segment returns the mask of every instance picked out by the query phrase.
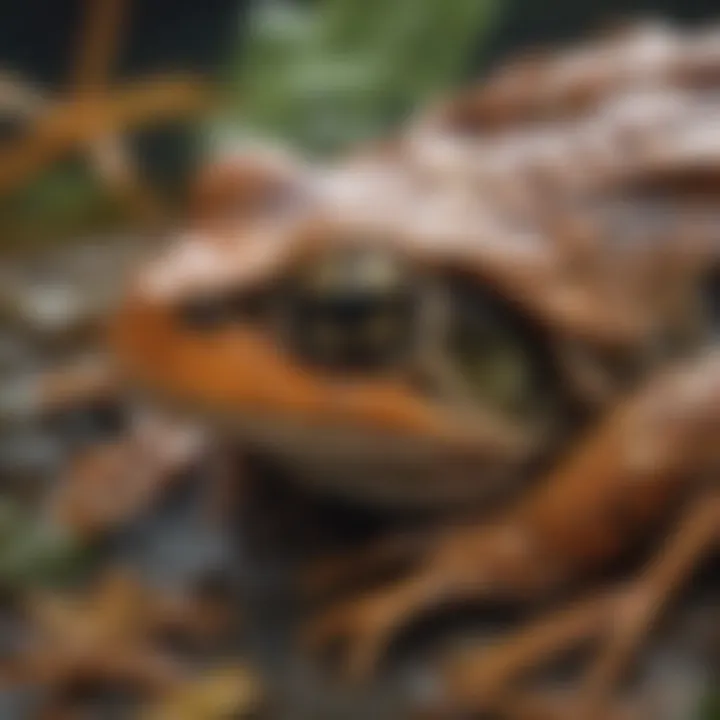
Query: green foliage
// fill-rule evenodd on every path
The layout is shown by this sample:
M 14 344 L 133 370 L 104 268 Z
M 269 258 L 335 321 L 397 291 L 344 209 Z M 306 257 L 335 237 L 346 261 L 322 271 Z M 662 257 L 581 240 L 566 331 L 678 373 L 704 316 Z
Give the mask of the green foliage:
M 260 3 L 250 21 L 245 48 L 233 64 L 230 81 L 234 102 L 231 131 L 278 138 L 310 151 L 330 152 L 357 141 L 377 136 L 419 104 L 457 82 L 467 67 L 468 56 L 494 19 L 495 0 L 317 0 L 302 4 L 281 0 Z
M 697 714 L 697 720 L 720 720 L 720 689 L 714 686 L 711 686 L 701 702 L 700 708 Z
M 255 4 L 241 49 L 231 60 L 228 79 L 230 108 L 208 126 L 210 140 L 247 136 L 276 138 L 309 152 L 329 153 L 363 140 L 379 136 L 419 104 L 456 83 L 467 68 L 469 56 L 493 21 L 498 0 L 263 0 Z M 83 164 L 74 160 L 53 168 L 32 184 L 0 202 L 0 237 L 3 246 L 62 240 L 117 226 L 122 220 L 122 211 Z
M 1 499 L 0 504 L 0 586 L 17 589 L 38 585 L 45 585 L 65 582 L 84 569 L 89 559 L 88 550 L 62 529 L 47 522 L 44 518 L 36 517 L 8 499 Z
M 50 237 L 53 241 L 68 239 L 94 230 L 113 226 L 122 218 L 121 209 L 103 189 L 87 167 L 78 161 L 70 161 L 54 166 L 33 182 L 4 198 L 0 204 L 0 230 L 4 246 L 32 244 Z

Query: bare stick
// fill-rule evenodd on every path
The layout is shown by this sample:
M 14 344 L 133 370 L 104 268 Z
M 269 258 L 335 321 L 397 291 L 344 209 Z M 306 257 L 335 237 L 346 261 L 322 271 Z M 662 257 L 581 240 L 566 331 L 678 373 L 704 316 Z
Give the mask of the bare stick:
M 77 95 L 105 91 L 119 52 L 120 41 L 123 34 L 124 23 L 127 7 L 127 0 L 85 0 L 85 15 L 80 34 L 79 50 L 75 59 L 70 79 L 72 92 Z

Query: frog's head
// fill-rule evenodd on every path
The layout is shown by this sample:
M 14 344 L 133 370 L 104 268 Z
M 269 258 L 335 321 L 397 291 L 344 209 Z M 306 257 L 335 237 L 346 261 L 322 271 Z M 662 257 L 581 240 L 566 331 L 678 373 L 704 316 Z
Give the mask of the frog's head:
M 238 234 L 189 234 L 139 274 L 111 330 L 112 343 L 128 376 L 162 396 L 208 416 L 312 479 L 369 499 L 404 502 L 450 501 L 499 490 L 545 447 L 556 426 L 559 386 L 539 332 L 472 271 L 464 254 L 415 244 L 396 234 L 365 231 L 326 220 L 269 223 Z

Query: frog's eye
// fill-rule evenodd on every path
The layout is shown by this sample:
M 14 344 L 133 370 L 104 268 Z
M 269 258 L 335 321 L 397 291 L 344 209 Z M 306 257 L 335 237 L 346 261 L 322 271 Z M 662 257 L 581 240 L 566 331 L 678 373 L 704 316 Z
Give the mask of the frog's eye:
M 416 289 L 412 274 L 402 259 L 385 249 L 349 247 L 335 250 L 314 259 L 298 270 L 290 282 L 285 300 L 284 321 L 284 334 L 293 351 L 308 362 L 336 369 L 381 369 L 393 364 L 407 352 L 413 340 L 416 310 Z
M 499 299 L 468 282 L 454 282 L 449 296 L 450 310 L 446 341 L 452 365 L 468 395 L 471 402 L 511 415 L 526 415 L 543 409 L 543 402 L 552 396 L 553 375 L 551 362 L 544 350 L 545 346 L 538 330 L 525 322 Z

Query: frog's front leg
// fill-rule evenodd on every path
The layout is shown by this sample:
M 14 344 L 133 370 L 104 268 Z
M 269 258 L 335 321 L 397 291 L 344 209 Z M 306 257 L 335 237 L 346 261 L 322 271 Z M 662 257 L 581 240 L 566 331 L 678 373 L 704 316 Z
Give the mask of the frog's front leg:
M 643 642 L 655 622 L 702 558 L 720 545 L 720 492 L 714 489 L 700 495 L 697 501 L 691 505 L 677 531 L 646 570 L 621 596 L 617 604 L 607 637 L 580 687 L 578 706 L 586 717 L 601 720 L 605 715 L 611 692 Z
M 674 501 L 686 494 L 720 457 L 713 435 L 720 429 L 720 351 L 686 362 L 651 379 L 640 391 L 609 416 L 579 447 L 529 495 L 491 525 L 451 530 L 428 552 L 420 569 L 394 585 L 330 611 L 311 625 L 307 636 L 313 647 L 340 640 L 348 644 L 348 669 L 357 676 L 369 671 L 399 628 L 418 616 L 448 603 L 469 599 L 530 598 L 557 589 L 615 557 L 670 509 Z
M 675 532 L 638 579 L 605 592 L 596 593 L 589 598 L 532 623 L 489 648 L 471 650 L 449 660 L 443 668 L 444 692 L 448 704 L 466 710 L 504 710 L 514 705 L 508 699 L 517 697 L 516 682 L 529 671 L 583 644 L 592 643 L 598 647 L 598 653 L 581 679 L 578 690 L 565 700 L 568 716 L 597 720 L 610 716 L 611 691 L 656 620 L 697 564 L 720 540 L 720 493 L 714 488 L 691 501 Z M 553 717 L 566 717 L 559 710 Z

